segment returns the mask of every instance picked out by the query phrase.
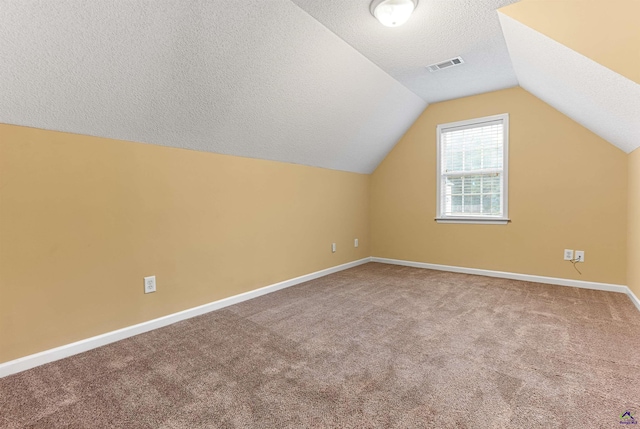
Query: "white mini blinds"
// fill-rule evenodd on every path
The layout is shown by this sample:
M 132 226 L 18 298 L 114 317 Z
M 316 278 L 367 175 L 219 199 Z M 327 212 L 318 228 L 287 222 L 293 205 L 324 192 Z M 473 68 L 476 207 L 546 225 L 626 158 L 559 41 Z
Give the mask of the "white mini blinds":
M 438 150 L 438 195 L 436 219 L 440 222 L 471 223 L 506 223 L 508 219 L 507 201 L 508 127 L 508 114 L 494 116 L 440 125 L 437 128 Z

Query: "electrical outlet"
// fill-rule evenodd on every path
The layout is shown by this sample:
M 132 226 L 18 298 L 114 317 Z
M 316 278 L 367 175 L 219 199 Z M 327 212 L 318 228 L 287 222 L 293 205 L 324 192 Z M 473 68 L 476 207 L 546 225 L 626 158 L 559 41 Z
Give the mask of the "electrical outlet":
M 585 262 L 585 253 L 584 251 L 576 250 L 575 253 L 575 260 L 577 260 L 579 262 Z
M 154 276 L 147 276 L 149 277 L 144 277 L 144 293 L 151 293 L 156 291 L 156 277 Z
M 356 237 L 356 239 L 354 239 L 354 247 L 357 248 L 359 247 L 359 241 Z
M 336 243 L 332 243 L 331 249 L 332 253 L 335 253 L 336 251 Z
M 565 261 L 569 261 L 573 260 L 574 255 L 574 251 L 569 249 L 565 249 L 564 252 L 564 259 Z

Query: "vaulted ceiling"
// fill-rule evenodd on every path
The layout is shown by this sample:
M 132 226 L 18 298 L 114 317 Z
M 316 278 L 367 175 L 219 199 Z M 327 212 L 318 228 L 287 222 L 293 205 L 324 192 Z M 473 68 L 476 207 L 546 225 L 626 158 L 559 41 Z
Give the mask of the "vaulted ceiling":
M 371 173 L 428 104 L 519 85 L 627 152 L 640 146 L 640 67 L 640 33 L 625 7 L 635 7 L 639 2 L 611 0 L 601 4 L 621 3 L 618 8 L 575 7 L 559 4 L 583 3 L 523 0 L 421 0 L 409 23 L 397 28 L 382 27 L 369 13 L 370 0 L 256 0 L 232 1 L 207 0 L 103 1 L 63 0 L 44 2 L 29 0 L 0 0 L 0 122 L 184 148 L 281 161 L 363 173 Z M 425 66 L 462 55 L 464 65 L 431 74 Z M 620 44 L 627 55 L 627 61 L 620 61 Z M 598 31 L 614 42 L 603 43 Z M 615 8 L 619 16 L 602 13 Z
M 291 0 L 390 75 L 425 100 L 430 103 L 502 89 L 518 85 L 511 63 L 496 10 L 518 0 L 421 0 L 410 20 L 401 27 L 393 28 L 384 27 L 371 16 L 369 9 L 370 0 L 347 1 L 341 0 Z M 447 60 L 460 55 L 465 62 L 464 66 L 450 69 L 445 72 L 430 73 L 425 66 Z

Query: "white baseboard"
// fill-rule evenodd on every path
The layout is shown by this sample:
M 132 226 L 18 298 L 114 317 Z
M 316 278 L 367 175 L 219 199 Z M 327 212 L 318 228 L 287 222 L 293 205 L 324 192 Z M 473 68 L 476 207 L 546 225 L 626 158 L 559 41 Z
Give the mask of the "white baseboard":
M 74 355 L 146 332 L 232 305 L 270 293 L 360 265 L 370 262 L 370 257 L 358 260 L 322 270 L 226 298 L 196 307 L 144 322 L 72 343 L 20 358 L 0 364 L 0 378 Z
M 640 300 L 633 292 L 629 287 L 627 293 L 629 297 L 634 304 L 640 312 Z
M 375 262 L 436 270 L 501 278 L 556 285 L 582 288 L 622 293 L 626 293 L 638 308 L 640 311 L 640 301 L 627 286 L 623 285 L 593 282 L 533 275 L 479 269 L 417 262 L 376 257 L 372 257 L 370 261 Z

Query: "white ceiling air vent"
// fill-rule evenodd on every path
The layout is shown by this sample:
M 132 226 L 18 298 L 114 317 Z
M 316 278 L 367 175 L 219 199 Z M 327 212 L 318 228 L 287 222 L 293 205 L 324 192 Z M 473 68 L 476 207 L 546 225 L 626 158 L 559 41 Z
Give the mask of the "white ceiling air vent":
M 463 64 L 464 62 L 462 58 L 458 56 L 458 57 L 453 58 L 446 61 L 434 64 L 427 66 L 427 67 L 430 72 L 434 72 L 447 68 Z

